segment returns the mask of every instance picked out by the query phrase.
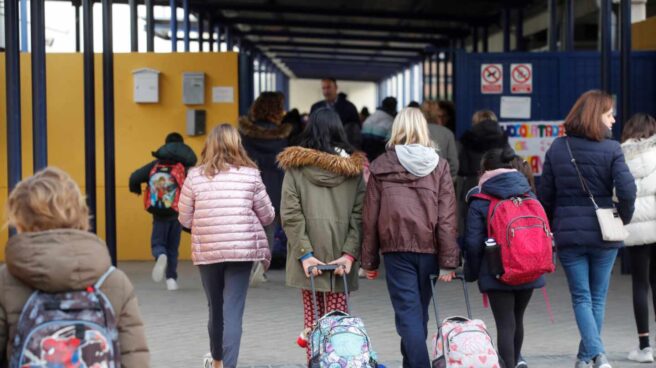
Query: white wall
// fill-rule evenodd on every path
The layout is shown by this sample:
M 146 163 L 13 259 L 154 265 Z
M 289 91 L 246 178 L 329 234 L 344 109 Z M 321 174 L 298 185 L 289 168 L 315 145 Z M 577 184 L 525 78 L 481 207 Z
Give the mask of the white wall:
M 296 108 L 302 113 L 310 111 L 311 105 L 316 102 L 324 99 L 321 90 L 321 81 L 312 79 L 291 79 L 289 89 L 289 108 Z M 348 98 L 356 107 L 360 111 L 365 105 L 372 113 L 376 108 L 376 84 L 372 82 L 364 82 L 338 81 L 338 92 L 343 92 L 347 94 Z

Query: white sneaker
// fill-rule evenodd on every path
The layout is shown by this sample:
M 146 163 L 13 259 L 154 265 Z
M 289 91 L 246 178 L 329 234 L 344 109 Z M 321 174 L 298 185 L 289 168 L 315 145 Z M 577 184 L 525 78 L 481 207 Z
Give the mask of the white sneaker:
M 203 368 L 212 368 L 213 360 L 211 353 L 207 353 L 203 358 Z
M 161 282 L 164 278 L 167 264 L 167 255 L 163 254 L 159 256 L 158 257 L 152 271 L 152 277 L 153 281 L 157 282 Z
M 179 288 L 176 280 L 171 278 L 170 278 L 166 280 L 166 282 L 167 290 L 172 291 L 178 290 L 178 288 Z
M 628 354 L 628 358 L 629 360 L 638 362 L 643 363 L 654 362 L 653 350 L 651 347 L 647 347 L 641 350 L 637 349 L 632 351 Z
M 601 353 L 600 352 L 593 360 L 593 368 L 612 368 L 611 364 L 609 363 L 607 358 L 605 354 Z

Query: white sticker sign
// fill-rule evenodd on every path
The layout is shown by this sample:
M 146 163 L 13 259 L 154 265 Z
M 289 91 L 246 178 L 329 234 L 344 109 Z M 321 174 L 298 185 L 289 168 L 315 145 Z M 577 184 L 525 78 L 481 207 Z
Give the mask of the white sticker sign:
M 502 64 L 481 64 L 481 94 L 501 94 L 503 91 L 503 68 Z
M 511 93 L 516 94 L 528 94 L 532 93 L 533 76 L 532 73 L 532 64 L 528 63 L 521 64 L 511 64 L 510 72 L 511 88 Z
M 213 103 L 234 103 L 234 87 L 216 87 L 216 86 L 212 88 L 212 99 Z
M 519 97 L 501 96 L 500 116 L 501 118 L 522 119 L 531 119 L 531 97 Z

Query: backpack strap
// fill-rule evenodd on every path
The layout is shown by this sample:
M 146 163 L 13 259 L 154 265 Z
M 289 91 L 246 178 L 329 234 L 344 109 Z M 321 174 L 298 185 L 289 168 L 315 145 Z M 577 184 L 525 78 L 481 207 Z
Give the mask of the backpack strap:
M 103 274 L 93 286 L 95 290 L 99 290 L 102 285 L 106 280 L 116 269 L 114 266 L 110 266 L 108 270 Z

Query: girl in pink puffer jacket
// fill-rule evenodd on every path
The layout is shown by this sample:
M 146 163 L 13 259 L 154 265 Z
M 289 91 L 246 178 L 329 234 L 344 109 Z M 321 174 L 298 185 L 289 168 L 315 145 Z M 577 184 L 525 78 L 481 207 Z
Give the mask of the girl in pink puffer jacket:
M 211 356 L 206 356 L 207 366 L 218 367 L 236 367 L 242 330 L 241 325 L 251 269 L 254 262 L 262 262 L 267 269 L 271 258 L 267 238 L 263 228 L 274 220 L 275 213 L 256 165 L 247 155 L 242 145 L 239 133 L 230 125 L 224 124 L 214 128 L 207 138 L 199 166 L 190 170 L 185 181 L 179 201 L 179 220 L 183 227 L 191 229 L 192 245 L 192 261 L 198 266 L 210 309 L 209 333 L 210 337 Z M 224 311 L 223 304 L 232 306 Z

